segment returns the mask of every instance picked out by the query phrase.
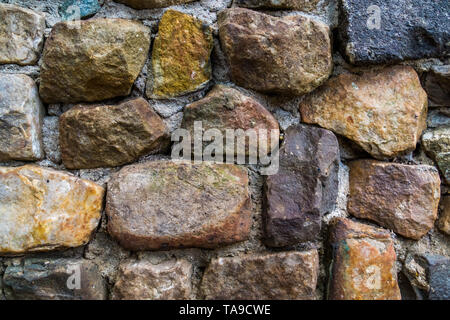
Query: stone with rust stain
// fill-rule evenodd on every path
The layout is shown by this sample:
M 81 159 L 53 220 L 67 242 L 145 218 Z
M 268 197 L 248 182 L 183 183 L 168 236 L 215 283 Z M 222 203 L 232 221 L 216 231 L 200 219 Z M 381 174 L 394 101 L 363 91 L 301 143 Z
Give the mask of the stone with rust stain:
M 159 24 L 158 30 L 158 34 L 153 43 L 151 66 L 151 74 L 148 79 L 146 93 L 148 97 L 157 98 L 167 98 L 179 96 L 187 93 L 195 91 L 205 86 L 209 81 L 211 77 L 211 68 L 210 57 L 213 46 L 213 38 L 211 28 L 199 20 L 187 14 L 173 10 L 169 10 L 164 13 Z
M 395 265 L 396 257 L 392 238 L 386 230 L 359 223 L 343 218 L 338 218 L 332 221 L 330 232 L 330 240 L 332 248 L 332 259 L 328 299 L 333 300 L 400 300 L 401 296 L 397 281 L 397 274 Z
M 218 19 L 220 42 L 229 63 L 231 76 L 234 82 L 243 87 L 266 93 L 273 93 L 293 95 L 300 95 L 310 92 L 320 85 L 330 76 L 332 69 L 331 45 L 328 26 L 320 21 L 304 16 L 287 16 L 280 18 L 241 8 L 232 8 L 219 12 Z
M 193 268 L 191 263 L 183 259 L 178 260 L 170 260 L 155 264 L 145 260 L 137 261 L 127 261 L 122 263 L 119 268 L 117 279 L 112 292 L 112 298 L 115 300 L 180 300 L 191 299 L 192 289 L 192 276 Z
M 450 235 L 450 196 L 446 196 L 442 197 L 441 202 L 440 209 L 441 207 L 441 212 L 438 224 L 439 229 L 444 232 L 448 235 Z
M 437 217 L 438 206 L 440 197 L 440 180 L 438 172 L 434 167 L 426 165 L 409 165 L 371 160 L 357 160 L 349 163 L 350 172 L 349 181 L 349 187 L 348 212 L 356 217 L 372 220 L 384 227 L 389 228 L 406 238 L 419 239 L 432 228 Z
M 218 129 L 222 134 L 224 138 L 224 152 L 229 149 L 231 153 L 238 154 L 243 154 L 240 149 L 236 148 L 232 145 L 228 146 L 225 139 L 226 135 L 226 129 L 241 129 L 245 131 L 250 129 L 255 130 L 255 135 L 254 139 L 249 139 L 245 146 L 245 154 L 249 156 L 249 150 L 255 151 L 259 150 L 271 151 L 271 130 L 275 130 L 277 139 L 272 144 L 278 144 L 279 126 L 277 121 L 268 110 L 263 107 L 259 102 L 235 89 L 222 85 L 216 85 L 208 94 L 206 97 L 185 107 L 181 127 L 189 130 L 191 137 L 194 137 L 194 122 L 201 121 L 203 130 Z
M 284 143 L 280 149 L 279 171 L 275 174 L 267 176 L 264 187 L 264 199 L 265 203 L 263 216 L 266 244 L 277 247 L 286 246 L 317 239 L 321 228 L 322 215 L 333 210 L 336 201 L 338 188 L 339 154 L 339 146 L 336 137 L 331 131 L 307 125 L 299 124 L 288 128 L 285 133 Z
M 200 288 L 206 299 L 235 300 L 267 300 L 271 299 L 290 300 L 314 300 L 318 276 L 319 260 L 317 249 L 303 252 L 284 252 L 268 254 L 252 254 L 244 256 L 230 257 L 221 257 L 213 259 L 205 271 Z
M 39 96 L 37 87 L 32 78 L 22 74 L 0 74 L 0 161 L 17 160 L 41 160 L 44 156 L 42 134 L 43 117 L 45 113 L 45 110 Z
M 96 106 L 84 105 L 75 106 L 63 114 L 60 118 L 60 142 L 63 162 L 66 168 L 73 169 L 117 166 L 137 160 L 140 156 L 161 151 L 168 147 L 169 141 L 169 136 L 167 127 L 159 116 L 144 99 L 138 98 L 115 105 L 100 105 Z
M 303 122 L 317 124 L 349 139 L 355 142 L 375 158 L 382 159 L 395 157 L 409 152 L 415 149 L 417 142 L 426 126 L 427 106 L 427 97 L 425 92 L 422 88 L 416 72 L 410 66 L 395 66 L 376 71 L 369 71 L 360 75 L 352 74 L 342 74 L 329 80 L 327 83 L 304 99 L 300 104 L 300 109 Z
M 113 0 L 116 2 L 124 4 L 131 7 L 135 9 L 145 9 L 162 8 L 177 5 L 184 4 L 196 1 L 199 1 L 197 0 Z
M 85 21 L 69 21 L 56 24 L 53 28 L 44 48 L 41 71 L 40 95 L 45 103 L 71 103 L 99 101 L 115 97 L 128 95 L 131 91 L 132 86 L 144 65 L 146 61 L 150 45 L 150 29 L 137 21 L 121 19 L 94 19 Z
M 0 255 L 19 254 L 37 251 L 46 251 L 59 248 L 77 247 L 86 244 L 90 239 L 92 233 L 100 221 L 104 189 L 96 184 L 59 171 L 33 165 L 27 165 L 20 167 L 0 167 Z
M 112 176 L 108 186 L 106 206 L 109 233 L 124 247 L 131 250 L 150 250 L 183 247 L 191 247 L 212 248 L 245 240 L 248 238 L 252 220 L 251 218 L 247 171 L 244 167 L 228 164 L 216 164 L 205 162 L 198 164 L 182 161 L 167 161 L 161 160 L 127 166 Z
M 427 130 L 422 136 L 422 145 L 425 151 L 436 163 L 443 177 L 446 184 L 450 185 L 450 126 L 441 126 L 434 129 Z
M 42 258 L 26 258 L 18 265 L 12 265 L 7 267 L 5 271 L 4 278 L 6 289 L 5 291 L 7 299 L 14 300 L 103 300 L 107 298 L 107 292 L 106 287 L 98 268 L 94 263 L 88 260 L 73 258 L 46 259 Z
M 45 20 L 45 14 L 14 5 L 1 3 L 0 8 L 0 64 L 7 64 L 30 65 L 37 63 L 44 42 Z

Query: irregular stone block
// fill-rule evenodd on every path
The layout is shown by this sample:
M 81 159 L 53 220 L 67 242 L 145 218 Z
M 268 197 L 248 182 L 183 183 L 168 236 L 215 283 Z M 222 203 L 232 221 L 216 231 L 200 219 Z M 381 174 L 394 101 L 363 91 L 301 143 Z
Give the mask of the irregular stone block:
M 96 265 L 88 260 L 78 259 L 61 259 L 51 260 L 35 258 L 32 258 L 23 260 L 19 266 L 12 265 L 6 268 L 4 276 L 5 288 L 7 299 L 32 300 L 102 300 L 106 299 L 107 295 L 105 284 Z
M 92 16 L 96 14 L 101 8 L 100 4 L 99 4 L 98 0 L 65 0 L 61 5 L 58 10 L 62 20 L 78 20 L 82 18 L 87 18 Z
M 58 248 L 77 247 L 87 243 L 100 221 L 104 189 L 92 182 L 58 171 L 33 165 L 27 165 L 20 167 L 0 167 L 0 255 L 11 254 L 21 254 L 36 251 L 46 251 Z
M 147 9 L 160 8 L 167 7 L 175 5 L 183 4 L 193 2 L 198 0 L 113 0 L 116 2 L 124 4 L 131 7 L 135 9 Z
M 227 146 L 225 139 L 227 129 L 231 129 L 235 130 L 239 129 L 246 130 L 251 129 L 255 130 L 256 136 L 256 141 L 246 142 L 245 150 L 245 154 L 249 156 L 249 150 L 262 150 L 260 144 L 265 145 L 267 152 L 271 152 L 271 140 L 270 136 L 271 130 L 279 130 L 279 126 L 277 121 L 267 109 L 254 99 L 233 88 L 221 85 L 216 85 L 208 94 L 206 97 L 185 107 L 181 127 L 189 130 L 192 138 L 194 135 L 194 123 L 201 120 L 203 130 L 218 129 L 222 134 L 224 138 L 224 149 L 236 154 L 241 153 L 234 145 Z M 258 130 L 266 130 L 261 132 Z
M 40 95 L 45 103 L 70 103 L 98 101 L 115 97 L 128 95 L 131 91 L 132 86 L 144 65 L 147 58 L 150 42 L 150 29 L 139 22 L 121 19 L 94 19 L 86 21 L 69 21 L 56 24 L 53 28 L 44 48 L 41 71 Z
M 441 213 L 438 224 L 439 229 L 449 235 L 450 235 L 450 196 L 443 196 L 441 200 Z
M 427 154 L 435 161 L 438 166 L 441 173 L 444 178 L 445 182 L 450 185 L 450 126 L 444 126 L 434 129 L 428 130 L 423 134 L 422 139 L 422 145 Z
M 265 241 L 268 245 L 278 247 L 314 240 L 320 234 L 322 215 L 333 210 L 336 201 L 338 188 L 339 154 L 339 147 L 338 142 L 334 134 L 327 130 L 311 126 L 298 124 L 290 127 L 285 132 L 284 143 L 280 150 L 280 160 L 278 174 L 267 176 L 264 188 L 264 199 L 265 203 L 263 217 L 265 232 Z
M 370 160 L 357 160 L 349 163 L 350 173 L 349 179 L 350 183 L 348 206 L 348 212 L 356 217 L 372 220 L 384 227 L 388 228 L 405 237 L 418 240 L 432 228 L 437 217 L 438 206 L 440 197 L 440 180 L 438 172 L 434 167 L 426 165 L 408 165 Z
M 295 95 L 301 95 L 313 90 L 324 82 L 329 76 L 332 70 L 331 46 L 328 26 L 321 22 L 305 16 L 288 16 L 280 18 L 241 8 L 231 8 L 220 12 L 218 16 L 219 35 L 222 48 L 230 65 L 231 76 L 234 82 L 243 87 L 266 93 L 273 93 Z
M 137 160 L 140 156 L 161 151 L 168 147 L 170 142 L 167 128 L 163 121 L 143 98 L 139 98 L 124 102 L 118 105 L 100 105 L 96 106 L 86 105 L 78 105 L 65 112 L 60 118 L 60 142 L 64 166 L 70 169 L 106 167 L 114 167 Z
M 360 145 L 363 149 L 377 159 L 392 158 L 409 152 L 415 149 L 417 142 L 426 126 L 427 104 L 427 97 L 413 68 L 405 66 L 395 66 L 376 71 L 365 72 L 361 75 L 351 74 L 342 74 L 329 80 L 326 84 L 305 98 L 300 104 L 300 109 L 303 122 L 317 124 L 344 136 Z
M 39 60 L 39 56 L 43 46 L 45 26 L 45 14 L 13 5 L 1 3 L 0 8 L 0 64 L 9 64 L 30 65 L 34 64 Z
M 113 176 L 108 184 L 106 211 L 108 216 L 108 231 L 124 247 L 131 250 L 148 250 L 181 247 L 192 247 L 213 248 L 218 246 L 242 241 L 248 238 L 252 220 L 248 190 L 248 178 L 246 169 L 235 165 L 223 164 L 215 164 L 204 162 L 197 164 L 181 161 L 153 161 L 125 167 Z
M 35 83 L 30 77 L 20 74 L 0 74 L 0 161 L 17 160 L 39 160 L 43 158 L 44 154 L 42 142 L 42 124 L 45 111 L 39 96 L 37 87 Z
M 374 63 L 384 63 L 412 59 L 443 56 L 449 50 L 450 34 L 450 2 L 446 1 L 427 0 L 417 1 L 401 0 L 395 1 L 373 0 L 342 0 L 340 4 L 341 13 L 339 33 L 344 52 L 350 62 L 355 64 Z
M 450 300 L 450 258 L 442 256 L 434 255 L 425 255 L 424 258 L 427 264 L 427 272 L 430 288 L 428 295 L 428 299 L 433 300 Z
M 306 11 L 313 11 L 319 4 L 320 0 L 236 0 L 235 3 L 241 7 L 254 8 L 277 9 L 288 9 Z
M 444 65 L 442 66 L 433 66 L 428 74 L 426 75 L 424 87 L 428 95 L 429 101 L 431 107 L 439 106 L 443 106 L 450 107 L 450 65 Z
M 222 257 L 213 259 L 205 271 L 201 285 L 202 291 L 206 299 L 233 300 L 267 300 L 271 299 L 290 300 L 315 300 L 315 292 L 317 283 L 319 262 L 318 254 L 315 250 L 300 252 L 286 252 L 258 255 L 249 255 L 238 257 Z
M 212 30 L 200 20 L 197 19 L 192 16 L 173 10 L 169 10 L 165 12 L 160 21 L 158 29 L 158 34 L 154 41 L 152 52 L 151 75 L 148 80 L 146 93 L 148 97 L 157 98 L 167 98 L 179 96 L 187 93 L 195 91 L 205 86 L 209 81 L 211 77 L 211 68 L 210 57 L 213 46 L 213 41 Z
M 129 261 L 121 264 L 119 268 L 118 280 L 116 282 L 112 294 L 113 299 L 120 300 L 183 300 L 191 298 L 192 286 L 191 280 L 193 268 L 191 263 L 185 260 L 177 260 L 175 261 L 167 261 L 157 264 L 146 261 Z
M 337 218 L 332 222 L 330 232 L 330 241 L 333 249 L 331 271 L 329 287 L 328 299 L 335 300 L 400 300 L 401 296 L 397 281 L 397 275 L 395 266 L 396 256 L 392 239 L 389 233 L 385 230 L 359 223 L 343 218 Z

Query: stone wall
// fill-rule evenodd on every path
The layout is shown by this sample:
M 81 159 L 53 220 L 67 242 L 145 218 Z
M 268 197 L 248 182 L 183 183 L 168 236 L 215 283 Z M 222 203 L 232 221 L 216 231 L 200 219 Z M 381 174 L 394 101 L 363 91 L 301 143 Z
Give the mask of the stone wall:
M 450 299 L 450 172 L 450 90 L 449 55 L 450 5 L 448 1 L 312 0 L 103 0 L 0 0 L 0 299 Z M 192 131 L 195 121 L 202 121 L 204 129 L 281 129 L 279 172 L 265 176 L 260 163 L 247 165 L 171 162 L 171 133 L 180 127 Z

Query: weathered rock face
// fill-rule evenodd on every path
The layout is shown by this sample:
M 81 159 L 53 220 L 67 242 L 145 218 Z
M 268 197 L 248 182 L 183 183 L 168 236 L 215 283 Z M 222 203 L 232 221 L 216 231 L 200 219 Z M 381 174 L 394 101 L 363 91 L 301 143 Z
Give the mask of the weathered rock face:
M 254 8 L 280 9 L 289 9 L 305 11 L 310 11 L 316 8 L 320 1 L 318 0 L 236 0 L 235 3 L 241 7 Z
M 315 291 L 317 283 L 319 262 L 317 250 L 312 250 L 303 252 L 285 252 L 261 255 L 249 255 L 240 257 L 220 258 L 213 259 L 205 271 L 200 288 L 206 299 L 235 300 L 260 300 L 275 299 L 283 300 L 287 299 L 304 300 L 310 300 L 315 299 Z
M 279 247 L 314 240 L 319 234 L 321 226 L 322 214 L 332 211 L 335 205 L 338 188 L 339 150 L 338 142 L 334 134 L 327 130 L 306 125 L 297 125 L 289 127 L 285 134 L 285 141 L 280 150 L 280 161 L 278 173 L 266 177 L 264 192 L 265 207 L 263 215 L 265 230 L 266 243 L 271 246 Z
M 419 1 L 400 0 L 396 2 L 380 0 L 342 0 L 341 5 L 341 20 L 339 32 L 345 54 L 351 63 L 359 64 L 368 63 L 383 63 L 411 59 L 418 59 L 426 57 L 443 56 L 445 52 L 449 50 L 450 32 L 450 3 L 446 1 L 425 0 Z
M 445 65 L 443 66 L 433 66 L 428 74 L 426 75 L 424 87 L 428 95 L 430 106 L 434 107 L 437 106 L 450 106 L 450 65 Z
M 440 216 L 438 225 L 441 231 L 445 232 L 446 234 L 450 235 L 450 196 L 444 196 L 441 200 L 441 206 L 440 204 L 441 210 L 441 214 Z
M 270 152 L 271 141 L 270 130 L 279 130 L 279 126 L 277 121 L 267 109 L 254 99 L 233 88 L 221 85 L 216 85 L 208 94 L 206 97 L 185 107 L 183 119 L 181 127 L 189 130 L 192 138 L 194 135 L 194 121 L 201 121 L 203 130 L 217 129 L 221 132 L 224 138 L 224 146 L 226 150 L 234 151 L 236 153 L 243 153 L 234 146 L 228 146 L 225 141 L 226 133 L 226 129 L 241 129 L 245 131 L 249 129 L 255 130 L 256 134 L 256 141 L 250 140 L 249 144 L 246 142 L 245 154 L 248 155 L 250 150 L 258 150 L 260 144 L 268 147 L 264 150 Z
M 367 72 L 360 75 L 342 74 L 329 80 L 326 84 L 305 98 L 300 104 L 300 109 L 303 122 L 317 124 L 325 128 L 329 129 L 354 141 L 374 157 L 380 159 L 394 157 L 414 150 L 423 130 L 426 128 L 427 98 L 425 91 L 421 87 L 417 74 L 411 67 L 401 66 L 394 66 L 378 71 Z
M 78 259 L 60 259 L 52 260 L 33 258 L 26 259 L 18 266 L 13 265 L 6 268 L 4 276 L 6 299 L 33 300 L 105 300 L 107 295 L 105 284 L 96 265 L 88 260 Z
M 440 179 L 437 170 L 433 167 L 425 165 L 408 165 L 370 160 L 358 160 L 349 163 L 350 173 L 350 184 L 348 206 L 348 212 L 356 217 L 372 220 L 384 227 L 389 228 L 403 236 L 414 239 L 419 239 L 432 228 L 437 217 L 438 206 L 440 197 Z
M 450 126 L 445 126 L 434 129 L 428 130 L 423 134 L 422 139 L 422 144 L 427 154 L 435 161 L 438 166 L 441 173 L 445 180 L 446 184 L 450 184 Z
M 168 147 L 169 141 L 168 129 L 162 120 L 144 99 L 139 98 L 124 102 L 118 105 L 98 106 L 80 105 L 70 109 L 60 117 L 60 141 L 63 164 L 70 169 L 103 167 L 112 167 L 131 162 L 148 153 L 161 151 Z
M 89 241 L 91 234 L 97 226 L 101 215 L 102 204 L 104 189 L 94 183 L 57 171 L 33 165 L 27 165 L 22 167 L 0 167 L 0 255 L 11 254 L 20 254 L 35 251 L 48 251 L 56 248 L 75 247 L 83 245 Z
M 156 264 L 146 261 L 133 261 L 122 263 L 119 269 L 118 279 L 115 284 L 112 295 L 113 299 L 122 300 L 182 300 L 191 298 L 192 285 L 191 281 L 192 271 L 192 264 L 185 260 L 178 260 L 174 261 L 167 261 L 162 263 Z
M 70 103 L 98 101 L 115 97 L 128 95 L 147 58 L 150 42 L 150 29 L 139 22 L 121 19 L 93 19 L 86 21 L 69 21 L 56 24 L 53 28 L 44 48 L 41 72 L 40 94 L 44 102 L 51 103 L 65 102 Z
M 212 30 L 201 21 L 187 14 L 173 10 L 169 10 L 165 12 L 160 21 L 158 29 L 158 34 L 154 41 L 153 45 L 152 54 L 151 75 L 148 80 L 147 87 L 147 96 L 154 98 L 168 98 L 182 95 L 199 89 L 205 86 L 211 78 L 211 70 L 210 57 L 213 46 L 213 41 Z
M 87 18 L 92 16 L 96 14 L 101 8 L 100 4 L 99 4 L 98 0 L 65 0 L 61 5 L 58 10 L 62 20 L 78 20 L 82 18 Z
M 43 45 L 45 25 L 45 15 L 28 9 L 13 5 L 1 3 L 0 8 L 0 64 L 6 64 L 10 63 L 22 65 L 31 65 L 36 63 L 39 59 L 40 52 Z
M 114 0 L 115 2 L 122 3 L 133 8 L 138 9 L 145 9 L 160 8 L 167 7 L 175 5 L 183 4 L 193 2 L 198 0 Z
M 247 171 L 243 168 L 235 165 L 206 163 L 196 164 L 178 161 L 153 161 L 126 167 L 114 175 L 108 185 L 106 211 L 108 215 L 108 231 L 124 247 L 133 250 L 162 249 L 178 247 L 198 247 L 209 248 L 246 240 L 251 226 L 251 218 Z
M 234 82 L 241 86 L 263 92 L 296 95 L 300 95 L 311 91 L 323 83 L 329 76 L 332 70 L 331 46 L 328 26 L 321 22 L 304 16 L 291 16 L 279 18 L 241 8 L 232 8 L 220 12 L 218 16 L 219 33 L 222 48 L 230 65 L 231 75 Z
M 348 219 L 342 218 L 337 218 L 332 222 L 330 240 L 333 249 L 331 270 L 328 299 L 335 300 L 400 300 L 401 296 L 397 281 L 397 275 L 395 265 L 396 256 L 392 239 L 389 233 L 385 230 L 354 222 Z
M 31 78 L 25 75 L 19 74 L 15 75 L 11 74 L 0 74 L 0 161 L 11 160 L 38 160 L 44 157 L 42 142 L 42 126 L 43 116 L 45 112 L 39 97 L 37 86 Z
M 427 264 L 427 272 L 430 289 L 428 293 L 428 299 L 433 300 L 450 300 L 450 258 L 442 256 L 434 255 L 427 255 L 424 257 Z

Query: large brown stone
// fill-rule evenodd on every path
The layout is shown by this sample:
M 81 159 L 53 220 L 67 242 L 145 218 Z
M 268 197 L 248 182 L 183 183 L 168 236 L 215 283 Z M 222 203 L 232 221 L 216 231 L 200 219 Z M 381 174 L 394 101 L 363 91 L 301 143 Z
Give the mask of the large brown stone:
M 279 126 L 277 121 L 267 109 L 254 99 L 233 88 L 221 85 L 216 85 L 208 94 L 206 97 L 185 107 L 181 127 L 189 130 L 192 138 L 194 135 L 194 122 L 201 121 L 203 130 L 218 129 L 222 134 L 224 138 L 224 147 L 235 153 L 241 153 L 239 149 L 233 146 L 229 146 L 225 143 L 226 129 L 241 129 L 245 131 L 249 129 L 255 130 L 257 141 L 250 140 L 249 144 L 246 141 L 245 154 L 248 155 L 250 150 L 258 150 L 260 143 L 266 146 L 266 150 L 270 153 L 271 139 L 270 134 L 272 130 L 279 130 Z
M 42 125 L 45 112 L 44 108 L 40 100 L 37 87 L 35 83 L 30 77 L 20 74 L 15 75 L 11 74 L 0 74 L 0 161 L 15 160 L 38 160 L 43 158 L 44 154 L 42 142 Z
M 335 205 L 338 187 L 339 153 L 338 141 L 332 132 L 321 128 L 300 124 L 289 127 L 285 133 L 284 143 L 280 150 L 280 160 L 278 173 L 266 177 L 264 197 L 265 203 L 263 215 L 266 241 L 268 245 L 277 247 L 295 244 L 301 242 L 315 240 L 320 233 L 322 216 L 325 212 L 331 212 Z
M 9 63 L 23 65 L 28 65 L 35 64 L 38 60 L 43 45 L 45 25 L 45 14 L 13 5 L 1 3 L 0 8 L 0 64 L 7 64 Z
M 378 71 L 366 72 L 360 75 L 352 74 L 342 74 L 329 80 L 326 84 L 305 98 L 300 104 L 300 109 L 303 122 L 316 124 L 333 131 L 352 140 L 377 159 L 390 158 L 404 154 L 415 149 L 417 142 L 426 126 L 427 104 L 427 97 L 425 92 L 422 88 L 416 72 L 410 66 L 394 66 Z
M 450 196 L 446 196 L 442 197 L 441 202 L 440 209 L 441 207 L 441 212 L 438 224 L 440 230 L 444 232 L 448 235 L 450 235 Z
M 370 160 L 357 160 L 349 163 L 350 173 L 350 182 L 348 205 L 348 212 L 356 217 L 372 220 L 384 227 L 389 228 L 403 236 L 414 239 L 419 239 L 432 228 L 437 217 L 438 206 L 440 197 L 440 180 L 438 172 L 434 167 L 426 165 L 408 165 Z
M 108 185 L 106 211 L 109 218 L 108 223 L 109 232 L 123 247 L 134 250 L 164 249 L 178 247 L 194 247 L 211 248 L 244 240 L 248 237 L 252 221 L 251 216 L 247 172 L 244 168 L 234 165 L 203 162 L 199 164 L 181 161 L 153 161 L 125 167 L 113 176 Z
M 175 5 L 183 4 L 193 2 L 198 0 L 114 0 L 115 2 L 122 3 L 135 9 L 147 9 L 160 8 L 167 7 Z
M 137 21 L 118 19 L 94 19 L 86 21 L 69 21 L 56 24 L 45 44 L 42 61 L 41 72 L 40 95 L 45 103 L 70 103 L 98 101 L 115 97 L 128 95 L 131 91 L 132 86 L 144 65 L 148 54 L 150 43 L 150 29 Z
M 282 253 L 248 255 L 240 257 L 222 257 L 213 259 L 205 271 L 200 288 L 206 299 L 235 300 L 268 300 L 272 299 L 307 300 L 315 299 L 315 292 L 317 283 L 319 262 L 318 254 L 316 250 L 301 252 L 280 252 Z
M 169 146 L 169 139 L 168 129 L 162 120 L 144 99 L 140 98 L 124 102 L 118 105 L 102 105 L 96 106 L 80 105 L 70 109 L 60 117 L 60 142 L 63 164 L 70 169 L 105 167 L 112 167 L 131 162 L 146 154 L 158 152 Z
M 311 91 L 323 83 L 329 76 L 332 70 L 331 46 L 328 26 L 321 22 L 305 16 L 288 16 L 280 18 L 241 8 L 231 8 L 220 12 L 218 16 L 219 33 L 221 44 L 231 68 L 231 77 L 238 85 L 266 93 L 274 93 L 294 95 L 300 95 Z
M 118 280 L 115 283 L 112 294 L 113 299 L 118 300 L 183 300 L 191 298 L 192 288 L 191 280 L 193 268 L 191 263 L 186 260 L 166 261 L 158 264 L 154 264 L 148 261 L 143 260 L 139 261 L 128 261 L 121 264 L 119 268 Z
M 0 167 L 0 255 L 11 254 L 21 254 L 36 251 L 46 251 L 58 248 L 76 247 L 86 244 L 90 239 L 92 233 L 100 221 L 104 189 L 92 182 L 58 171 L 33 165 L 27 165 L 22 167 Z
M 392 239 L 389 233 L 385 230 L 359 223 L 343 218 L 337 218 L 332 222 L 330 240 L 333 249 L 328 298 L 332 300 L 400 300 L 401 296 L 397 281 L 397 275 L 395 266 L 396 256 Z
M 151 66 L 151 74 L 148 79 L 146 93 L 148 97 L 157 98 L 168 98 L 182 95 L 199 89 L 205 86 L 209 81 L 211 77 L 211 68 L 210 57 L 213 46 L 213 41 L 212 30 L 200 20 L 197 19 L 190 15 L 173 10 L 169 10 L 165 12 L 160 21 L 158 29 L 158 34 L 153 43 Z
M 450 185 L 450 126 L 441 126 L 434 129 L 426 130 L 422 136 L 422 145 L 427 154 L 435 161 L 446 183 L 446 184 Z

